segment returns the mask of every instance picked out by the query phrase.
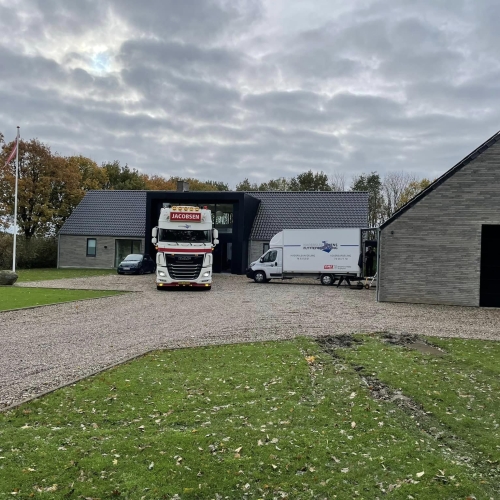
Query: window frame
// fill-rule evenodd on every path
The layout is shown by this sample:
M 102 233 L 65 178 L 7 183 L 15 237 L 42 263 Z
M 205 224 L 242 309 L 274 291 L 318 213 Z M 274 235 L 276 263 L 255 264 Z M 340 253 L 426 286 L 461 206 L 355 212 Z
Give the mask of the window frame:
M 93 257 L 95 258 L 97 254 L 97 239 L 95 238 L 87 238 L 86 243 L 86 257 Z M 89 253 L 89 243 L 90 241 L 94 241 L 94 252 L 93 254 Z

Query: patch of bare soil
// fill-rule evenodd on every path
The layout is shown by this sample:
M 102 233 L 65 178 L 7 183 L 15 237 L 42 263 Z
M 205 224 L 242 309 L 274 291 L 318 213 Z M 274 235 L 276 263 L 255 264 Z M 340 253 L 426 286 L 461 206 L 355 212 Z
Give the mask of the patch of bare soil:
M 381 337 L 382 341 L 392 345 L 398 345 L 414 349 L 424 354 L 436 356 L 444 356 L 445 351 L 428 343 L 417 335 L 405 333 L 400 334 L 390 333 L 386 333 Z
M 357 344 L 363 343 L 362 341 L 354 338 L 351 334 L 344 334 L 342 335 L 332 335 L 317 337 L 316 341 L 323 350 L 329 354 L 333 354 L 334 350 L 340 348 L 350 348 Z

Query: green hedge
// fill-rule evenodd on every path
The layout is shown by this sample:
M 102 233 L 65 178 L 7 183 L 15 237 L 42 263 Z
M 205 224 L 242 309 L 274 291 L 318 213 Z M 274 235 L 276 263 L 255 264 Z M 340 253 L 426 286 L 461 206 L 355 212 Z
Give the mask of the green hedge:
M 57 237 L 35 238 L 28 240 L 21 236 L 17 236 L 16 264 L 16 268 L 22 269 L 39 268 L 49 268 L 57 266 Z M 0 234 L 0 269 L 12 269 L 13 235 L 5 233 Z

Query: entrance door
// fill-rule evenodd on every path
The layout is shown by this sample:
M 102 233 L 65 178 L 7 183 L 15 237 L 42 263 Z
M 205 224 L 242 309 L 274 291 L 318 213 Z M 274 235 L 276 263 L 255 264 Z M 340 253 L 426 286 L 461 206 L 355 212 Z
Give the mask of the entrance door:
M 480 306 L 485 307 L 500 307 L 500 260 L 499 256 L 500 252 L 500 225 L 483 225 L 481 239 L 481 260 L 480 283 Z

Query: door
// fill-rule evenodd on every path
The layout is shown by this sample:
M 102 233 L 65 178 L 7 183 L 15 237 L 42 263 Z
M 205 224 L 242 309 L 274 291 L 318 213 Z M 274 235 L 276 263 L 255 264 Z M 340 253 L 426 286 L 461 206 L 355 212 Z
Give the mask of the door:
M 480 306 L 485 307 L 500 307 L 500 260 L 499 256 L 500 248 L 500 225 L 483 225 L 481 239 L 481 259 L 480 282 Z
M 263 269 L 268 277 L 272 277 L 281 276 L 282 267 L 279 264 L 281 260 L 281 249 L 275 249 L 271 249 L 261 258 L 261 262 Z M 278 250 L 280 251 L 278 256 Z

